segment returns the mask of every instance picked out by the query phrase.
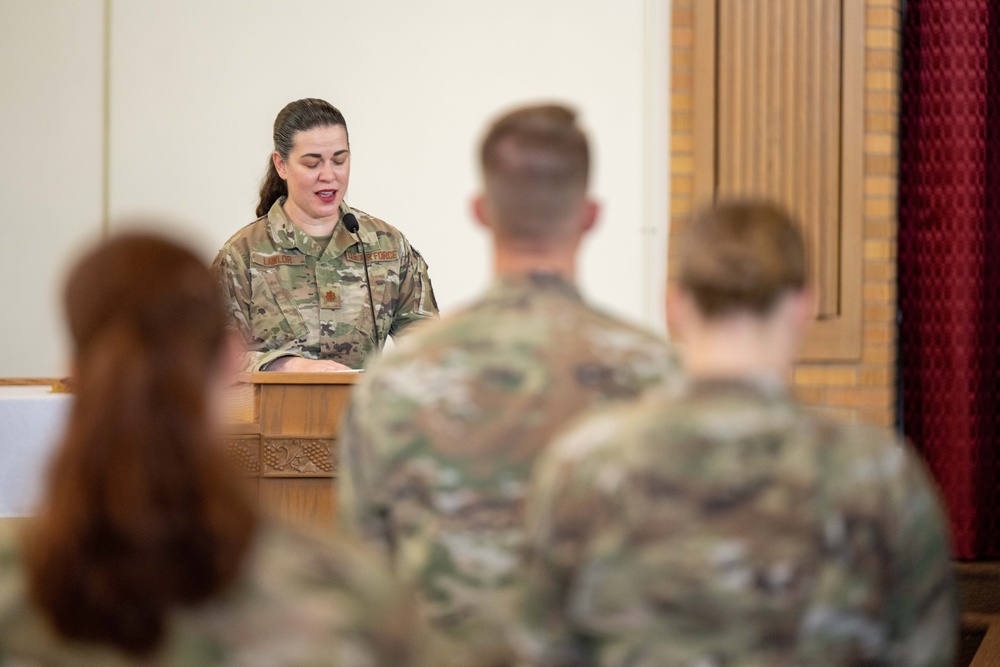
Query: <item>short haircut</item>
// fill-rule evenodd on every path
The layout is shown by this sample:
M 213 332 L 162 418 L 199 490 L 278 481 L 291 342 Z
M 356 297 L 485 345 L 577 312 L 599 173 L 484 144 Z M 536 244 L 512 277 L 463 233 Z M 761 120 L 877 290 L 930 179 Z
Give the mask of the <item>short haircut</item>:
M 696 216 L 681 235 L 679 252 L 676 256 L 680 265 L 679 280 L 681 288 L 692 296 L 703 316 L 714 317 L 742 311 L 761 316 L 768 314 L 784 294 L 803 289 L 806 284 L 805 242 L 799 226 L 786 210 L 770 202 L 746 200 L 723 203 Z
M 571 109 L 558 105 L 540 105 L 515 109 L 496 120 L 487 132 L 481 147 L 481 163 L 486 194 L 496 216 L 497 233 L 511 237 L 532 240 L 557 236 L 563 231 L 561 223 L 565 222 L 585 201 L 589 174 L 589 150 L 587 138 L 576 122 L 576 113 Z

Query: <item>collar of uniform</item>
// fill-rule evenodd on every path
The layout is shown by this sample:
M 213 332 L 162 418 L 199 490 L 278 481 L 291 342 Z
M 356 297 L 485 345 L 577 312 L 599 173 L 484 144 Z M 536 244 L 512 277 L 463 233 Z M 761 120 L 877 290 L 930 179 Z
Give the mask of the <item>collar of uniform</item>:
M 788 397 L 788 391 L 785 382 L 777 376 L 761 374 L 753 376 L 726 376 L 700 377 L 689 380 L 687 384 L 687 393 L 692 395 L 725 393 L 730 394 L 752 394 L 770 399 L 782 399 Z
M 315 257 L 321 256 L 323 252 L 323 247 L 290 220 L 283 208 L 286 197 L 280 197 L 272 206 L 268 213 L 268 221 L 272 239 L 275 245 L 285 250 L 297 249 L 304 254 Z
M 327 249 L 327 253 L 334 257 L 338 257 L 357 244 L 357 239 L 344 227 L 343 218 L 347 213 L 352 213 L 359 219 L 359 230 L 358 235 L 366 247 L 371 248 L 377 245 L 377 237 L 373 230 L 365 229 L 362 220 L 365 216 L 347 205 L 346 202 L 341 202 L 341 217 L 334 229 L 333 235 Z
M 289 219 L 282 206 L 286 198 L 281 196 L 272 206 L 268 213 L 268 219 L 272 240 L 279 247 L 287 250 L 296 249 L 304 254 L 318 258 L 324 254 L 324 248 Z M 335 227 L 329 244 L 326 249 L 333 257 L 338 257 L 351 247 L 356 244 L 355 238 L 344 227 L 342 223 L 343 216 L 348 212 L 353 212 L 357 215 L 349 206 L 342 202 L 340 210 L 341 218 Z M 374 241 L 371 232 L 362 229 L 358 232 L 366 245 L 371 245 Z
M 582 297 L 576 286 L 566 277 L 558 273 L 538 271 L 528 273 L 503 275 L 498 277 L 487 294 L 488 297 L 503 297 L 512 293 L 539 292 L 556 293 L 568 298 L 578 301 L 582 301 Z

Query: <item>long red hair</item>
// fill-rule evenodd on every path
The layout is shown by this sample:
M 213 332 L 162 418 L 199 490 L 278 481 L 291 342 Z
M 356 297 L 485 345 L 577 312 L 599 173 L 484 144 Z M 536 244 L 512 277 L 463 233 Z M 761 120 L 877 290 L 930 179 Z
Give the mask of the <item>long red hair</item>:
M 51 466 L 47 490 L 24 547 L 31 598 L 63 638 L 108 644 L 139 657 L 154 652 L 164 638 L 171 609 L 204 601 L 225 587 L 238 572 L 256 529 L 256 512 L 229 471 L 209 418 L 209 390 L 219 371 L 226 335 L 226 319 L 217 286 L 207 266 L 190 251 L 163 239 L 141 233 L 115 237 L 86 255 L 70 274 L 64 294 L 66 314 L 74 346 L 76 398 L 61 445 Z

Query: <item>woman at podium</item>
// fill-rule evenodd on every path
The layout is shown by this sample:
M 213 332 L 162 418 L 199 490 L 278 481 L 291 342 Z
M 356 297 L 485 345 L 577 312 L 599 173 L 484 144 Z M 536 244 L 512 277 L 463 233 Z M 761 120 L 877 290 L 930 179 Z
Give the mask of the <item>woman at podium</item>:
M 437 307 L 425 260 L 395 227 L 344 203 L 350 175 L 350 149 L 346 122 L 340 111 L 321 99 L 303 99 L 292 102 L 280 111 L 273 125 L 274 150 L 269 157 L 256 212 L 259 217 L 230 238 L 220 251 L 213 267 L 222 284 L 233 326 L 243 334 L 249 349 L 245 361 L 245 370 L 330 371 L 362 368 L 368 358 L 383 346 L 388 336 L 394 336 L 416 322 L 437 316 Z

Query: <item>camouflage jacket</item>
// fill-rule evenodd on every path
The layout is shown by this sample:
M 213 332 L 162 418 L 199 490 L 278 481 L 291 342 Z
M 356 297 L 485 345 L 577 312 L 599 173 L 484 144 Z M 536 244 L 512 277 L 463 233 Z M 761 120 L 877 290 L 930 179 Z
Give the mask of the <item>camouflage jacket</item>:
M 587 306 L 571 284 L 551 274 L 501 278 L 480 302 L 458 314 L 409 336 L 370 369 L 355 392 L 341 433 L 339 490 L 342 527 L 356 529 L 391 553 L 397 573 L 421 593 L 428 617 L 442 635 L 468 646 L 500 641 L 493 631 L 512 609 L 523 541 L 522 500 L 533 463 L 546 442 L 571 417 L 600 403 L 637 397 L 644 389 L 676 376 L 674 358 L 666 342 Z
M 560 437 L 540 461 L 528 500 L 529 566 L 519 642 L 527 664 L 547 665 L 756 667 L 870 665 L 952 665 L 959 618 L 945 523 L 934 487 L 914 453 L 887 431 L 823 420 L 799 408 L 778 389 L 722 380 L 697 384 L 678 397 L 649 396 L 639 405 L 595 415 Z
M 284 355 L 333 360 L 360 369 L 375 350 L 380 349 L 389 335 L 394 336 L 416 321 L 437 316 L 437 306 L 425 261 L 397 229 L 363 212 L 342 205 L 342 214 L 354 212 L 360 224 L 359 234 L 366 250 L 378 331 L 374 336 L 362 255 L 355 238 L 339 222 L 326 249 L 289 220 L 282 207 L 283 197 L 262 217 L 240 230 L 224 244 L 213 265 L 221 283 L 233 324 L 244 335 L 249 347 L 245 369 L 254 371 Z
M 178 610 L 169 621 L 168 635 L 162 649 L 150 660 L 141 662 L 107 646 L 70 642 L 56 636 L 40 613 L 33 609 L 26 594 L 26 576 L 19 560 L 16 528 L 10 519 L 0 523 L 0 666 L 23 667 L 44 666 L 53 667 L 114 667 L 135 664 L 186 667 L 217 665 L 373 666 L 420 665 L 435 667 L 441 663 L 430 657 L 426 634 L 420 632 L 414 606 L 400 595 L 386 568 L 380 567 L 378 555 L 346 542 L 334 542 L 285 529 L 263 529 L 240 578 L 221 596 L 196 608 Z

